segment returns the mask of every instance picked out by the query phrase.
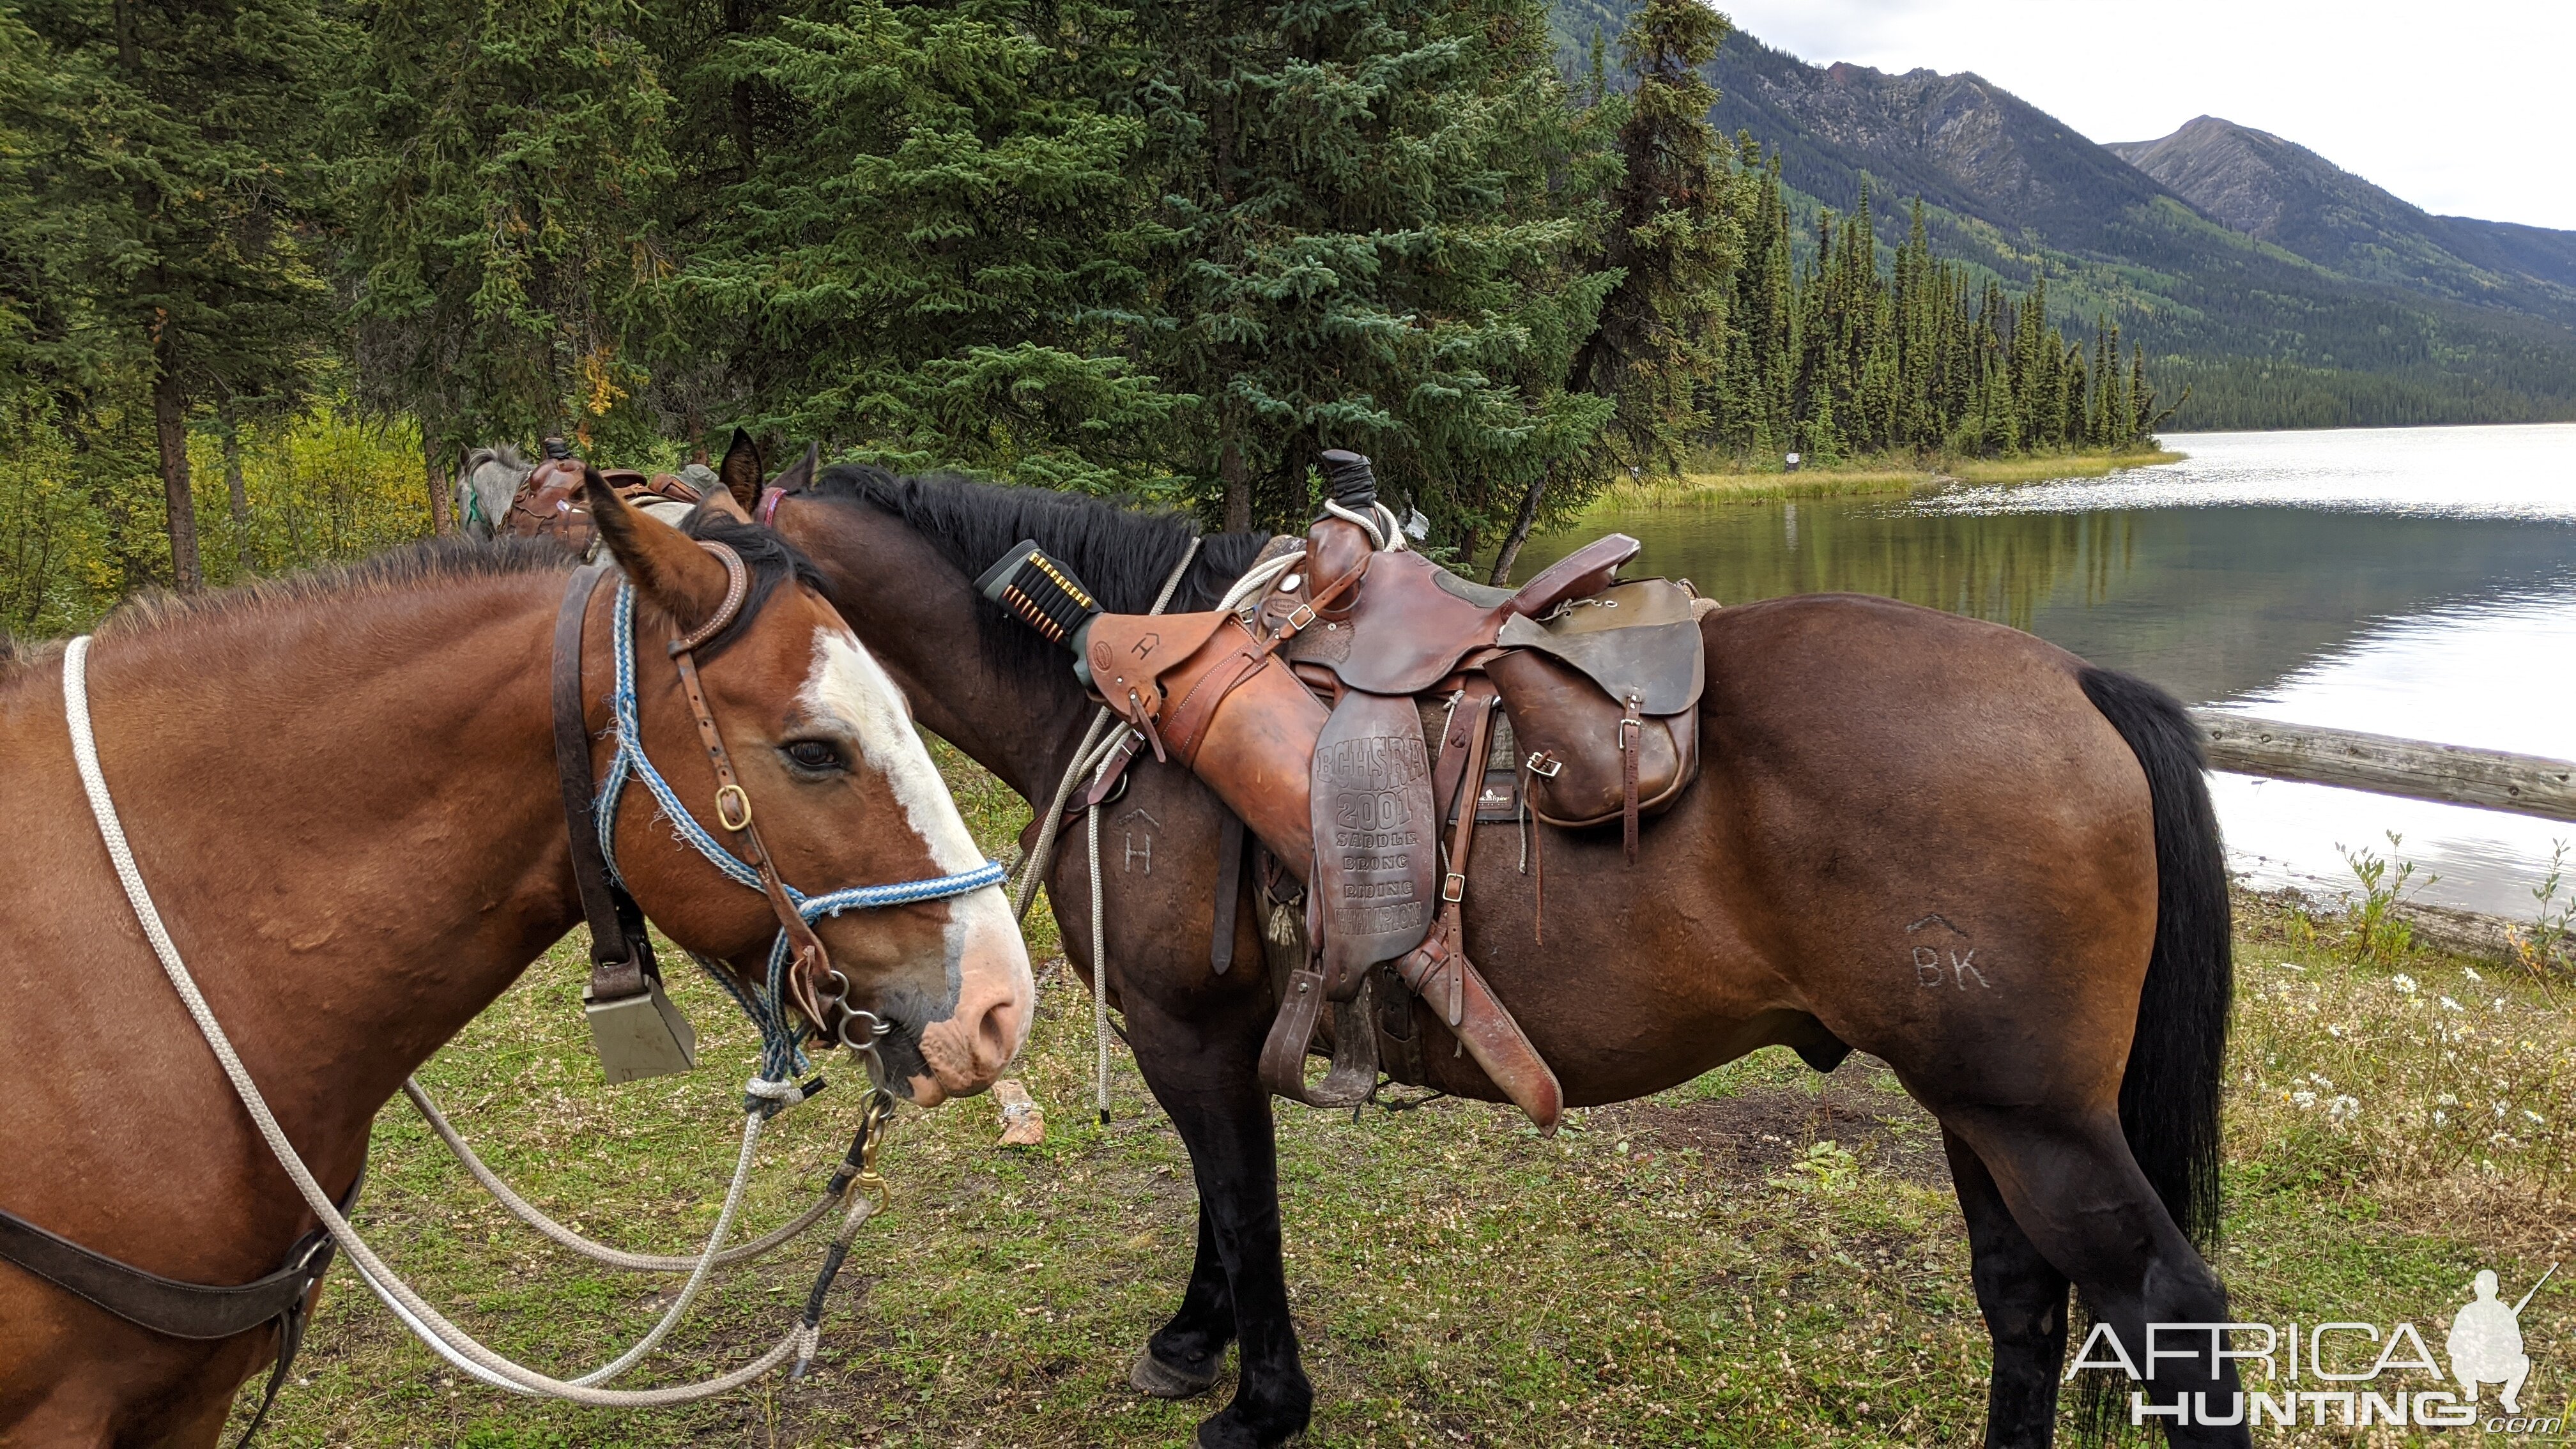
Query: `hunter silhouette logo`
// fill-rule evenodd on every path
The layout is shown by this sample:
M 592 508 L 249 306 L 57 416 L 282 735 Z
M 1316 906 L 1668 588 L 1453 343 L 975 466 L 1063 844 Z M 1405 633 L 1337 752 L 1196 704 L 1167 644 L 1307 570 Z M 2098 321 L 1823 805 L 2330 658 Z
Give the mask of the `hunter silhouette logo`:
M 2481 1270 L 2475 1280 L 2475 1299 L 2456 1314 L 2446 1344 L 2454 1375 L 2469 1403 L 2475 1404 L 2481 1383 L 2501 1383 L 2500 1404 L 2508 1415 L 2520 1414 L 2518 1396 L 2532 1367 L 2523 1347 L 2518 1316 L 2556 1269 L 2555 1263 L 2521 1300 L 2508 1307 L 2497 1298 L 2499 1279 L 2493 1270 Z
M 2064 1376 L 2069 1380 L 2083 1370 L 2114 1370 L 2131 1382 L 2129 1422 L 2219 1427 L 2298 1426 L 2465 1428 L 2481 1424 L 2478 1406 L 2480 1385 L 2498 1385 L 2501 1413 L 2482 1421 L 2487 1433 L 2560 1435 L 2566 1423 L 2559 1415 L 2526 1415 L 2519 1399 L 2534 1366 L 2524 1346 L 2519 1316 L 2558 1269 L 2555 1263 L 2515 1302 L 2499 1299 L 2499 1274 L 2485 1269 L 2475 1275 L 2472 1300 L 2453 1316 L 2447 1340 L 2448 1373 L 2414 1323 L 2381 1324 L 2357 1319 L 2271 1324 L 2240 1322 L 2147 1323 L 2142 1344 L 2127 1343 L 2109 1322 L 2096 1322 Z M 2231 1370 L 2246 1375 L 2235 1392 L 2172 1389 L 2160 1394 L 2142 1386 L 2170 1374 L 2147 1373 L 2167 1360 L 2193 1360 L 2208 1366 L 2190 1375 L 2202 1382 Z M 2404 1376 L 2420 1375 L 2446 1387 L 2417 1389 Z

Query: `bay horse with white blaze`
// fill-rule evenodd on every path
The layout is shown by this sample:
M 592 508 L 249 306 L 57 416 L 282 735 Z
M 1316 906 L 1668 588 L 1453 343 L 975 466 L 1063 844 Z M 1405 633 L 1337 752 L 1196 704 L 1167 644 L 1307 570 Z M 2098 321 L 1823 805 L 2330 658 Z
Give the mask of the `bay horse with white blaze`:
M 1678 1084 L 1764 1045 L 1788 1045 L 1825 1070 L 1854 1048 L 1880 1056 L 1941 1123 L 1993 1347 L 1987 1444 L 2044 1445 L 2053 1438 L 2072 1286 L 2132 1346 L 2148 1322 L 2225 1322 L 2226 1294 L 2194 1244 L 2215 1230 L 2220 1075 L 2232 969 L 2223 861 L 2196 733 L 2170 697 L 2016 631 L 1881 599 L 1827 594 L 1723 608 L 1700 620 L 1708 683 L 1697 714 L 1704 770 L 1626 862 L 1618 830 L 1546 831 L 1544 944 L 1533 890 L 1508 849 L 1477 853 L 1464 899 L 1478 966 L 1578 1106 L 1630 1099 Z M 1255 885 L 1218 873 L 1225 809 L 1193 776 L 1141 756 L 1119 807 L 1156 820 L 1155 870 L 1106 882 L 1106 976 L 1143 1075 L 1189 1147 L 1200 1200 L 1196 1267 L 1179 1304 L 1130 1371 L 1139 1390 L 1174 1397 L 1211 1387 L 1230 1341 L 1241 1349 L 1236 1395 L 1198 1430 L 1204 1446 L 1274 1446 L 1301 1432 L 1312 1412 L 1283 1277 L 1272 1115 L 1257 1062 L 1278 1005 L 1268 972 L 1210 960 L 1217 893 L 1229 891 L 1233 963 L 1261 961 Z M 815 561 L 834 601 L 922 708 L 922 720 L 1034 803 L 1051 800 L 1095 710 L 1059 651 L 983 599 L 970 581 L 1025 539 L 1071 567 L 1113 613 L 1142 614 L 1188 553 L 1193 524 L 1063 495 L 841 467 L 752 494 L 753 472 L 729 467 L 727 483 Z M 1169 607 L 1211 610 L 1264 540 L 1206 537 Z M 1087 974 L 1090 884 L 1083 851 L 1061 850 L 1046 878 L 1068 950 Z M 1474 1061 L 1454 1054 L 1436 1013 L 1415 1011 L 1428 1087 L 1495 1099 Z M 2153 1398 L 2234 1391 L 2233 1364 L 2162 1359 Z M 2190 1427 L 2175 1442 L 2246 1443 L 2244 1429 Z
M 373 1117 L 406 1077 L 582 917 L 565 804 L 601 778 L 614 756 L 615 589 L 566 590 L 574 562 L 554 545 L 444 542 L 281 583 L 124 608 L 75 659 L 59 648 L 0 648 L 0 977 L 0 1210 L 81 1248 L 184 1283 L 238 1285 L 271 1273 L 316 1220 L 259 1134 L 138 927 L 68 743 L 67 664 L 81 662 L 98 766 L 173 943 L 297 1153 L 327 1193 L 346 1193 L 360 1172 Z M 812 891 L 963 876 L 984 865 L 890 681 L 822 595 L 805 560 L 721 499 L 680 530 L 627 509 L 594 480 L 590 502 L 635 601 L 634 752 L 657 763 L 702 833 L 747 840 L 751 808 L 776 875 Z M 1034 994 L 1024 948 L 998 886 L 814 922 L 815 959 L 846 988 L 797 996 L 827 1038 L 864 1011 L 890 1028 L 879 1047 L 893 1090 L 925 1105 L 985 1088 L 1024 1041 Z M 238 1387 L 274 1353 L 280 1334 L 263 1327 L 204 1342 L 155 1334 L 0 1256 L 0 1445 L 212 1445 Z M 770 894 L 723 877 L 646 801 L 616 815 L 613 856 L 625 888 L 672 940 L 759 985 L 780 922 Z M 581 643 L 579 671 L 549 679 L 559 632 Z M 718 790 L 706 737 L 726 742 L 735 794 Z M 557 693 L 569 697 L 559 773 Z

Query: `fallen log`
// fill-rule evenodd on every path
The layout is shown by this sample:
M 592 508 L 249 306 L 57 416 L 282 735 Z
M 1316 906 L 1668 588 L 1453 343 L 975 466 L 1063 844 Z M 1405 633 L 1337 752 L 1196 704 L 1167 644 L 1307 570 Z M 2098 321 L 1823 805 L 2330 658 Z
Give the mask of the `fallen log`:
M 2218 710 L 2200 709 L 2191 712 L 2207 734 L 2209 762 L 2213 770 L 2319 784 L 2576 822 L 2576 762 L 2263 719 Z

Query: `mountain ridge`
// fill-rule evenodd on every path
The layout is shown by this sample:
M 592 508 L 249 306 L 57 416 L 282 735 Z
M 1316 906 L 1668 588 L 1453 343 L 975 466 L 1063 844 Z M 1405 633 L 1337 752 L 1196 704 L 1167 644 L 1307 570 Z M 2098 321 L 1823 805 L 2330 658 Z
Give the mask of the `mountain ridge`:
M 2270 133 L 2204 114 L 2153 141 L 2105 143 L 2103 147 L 2232 229 L 2268 241 L 2318 264 L 2359 279 L 2384 282 L 2475 305 L 2496 305 L 2576 325 L 2576 235 L 2523 227 L 2499 236 L 2503 224 L 2435 216 L 2298 144 Z M 2550 267 L 2549 235 L 2560 237 L 2568 255 L 2564 267 Z
M 2576 236 L 2508 224 L 2436 219 L 2276 136 L 2272 163 L 2310 188 L 2408 226 L 2372 246 L 2360 223 L 2290 225 L 2279 241 L 2231 226 L 2216 210 L 1976 73 L 1888 72 L 1850 63 L 1817 67 L 1738 30 L 1705 70 L 1720 94 L 1710 121 L 1775 151 L 1796 204 L 1850 214 L 1867 186 L 1883 239 L 1902 236 L 1905 202 L 1919 197 L 1938 251 L 2018 287 L 2045 273 L 2054 312 L 2082 327 L 2105 315 L 2150 348 L 2160 381 L 2196 389 L 2176 428 L 2545 420 L 2576 417 L 2576 293 Z M 1560 49 L 1572 75 L 1584 73 L 1595 33 L 1614 39 L 1638 0 L 1555 0 Z M 2327 252 L 2364 276 L 2301 253 L 2300 244 Z

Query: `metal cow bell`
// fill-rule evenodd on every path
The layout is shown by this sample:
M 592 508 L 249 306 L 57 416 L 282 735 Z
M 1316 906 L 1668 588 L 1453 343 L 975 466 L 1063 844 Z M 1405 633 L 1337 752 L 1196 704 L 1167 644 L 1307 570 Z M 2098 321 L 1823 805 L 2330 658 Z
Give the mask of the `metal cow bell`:
M 658 974 L 649 972 L 644 975 L 645 992 L 606 1000 L 597 999 L 595 986 L 585 988 L 582 998 L 594 1045 L 608 1083 L 619 1083 L 682 1073 L 696 1066 L 695 1032 L 680 1009 L 670 999 Z

